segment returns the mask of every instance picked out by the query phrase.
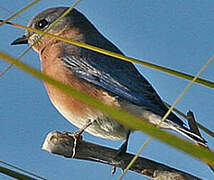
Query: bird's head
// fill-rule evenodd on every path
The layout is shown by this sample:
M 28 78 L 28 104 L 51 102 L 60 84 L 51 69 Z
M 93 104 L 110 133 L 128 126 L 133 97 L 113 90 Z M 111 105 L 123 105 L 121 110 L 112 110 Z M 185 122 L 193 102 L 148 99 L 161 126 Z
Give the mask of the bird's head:
M 52 34 L 58 35 L 64 37 L 75 40 L 80 41 L 83 37 L 82 35 L 83 29 L 89 29 L 90 24 L 88 20 L 79 12 L 75 9 L 72 9 L 72 11 L 64 17 L 56 24 L 49 30 L 48 30 L 51 25 L 67 10 L 68 10 L 68 7 L 54 7 L 56 8 L 51 8 L 43 11 L 37 15 L 32 19 L 28 25 L 28 27 L 37 29 L 43 31 L 47 31 Z M 56 41 L 55 39 L 50 37 L 46 35 L 44 37 L 40 37 L 43 35 L 30 31 L 27 30 L 23 36 L 17 39 L 11 43 L 12 45 L 23 44 L 28 44 L 33 47 L 35 51 L 39 52 L 48 44 L 52 41 Z

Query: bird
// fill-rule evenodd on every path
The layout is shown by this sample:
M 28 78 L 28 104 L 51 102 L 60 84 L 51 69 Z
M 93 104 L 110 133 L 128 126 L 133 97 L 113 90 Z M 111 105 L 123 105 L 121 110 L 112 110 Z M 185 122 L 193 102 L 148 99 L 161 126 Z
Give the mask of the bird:
M 125 61 L 67 43 L 45 35 L 43 37 L 39 34 L 26 30 L 25 34 L 11 43 L 13 45 L 24 44 L 28 44 L 39 54 L 41 62 L 41 71 L 45 74 L 70 86 L 75 89 L 85 93 L 107 105 L 115 107 L 127 112 L 135 115 L 163 129 L 167 129 L 175 131 L 185 136 L 195 142 L 206 145 L 206 141 L 200 136 L 196 134 L 189 128 L 185 124 L 175 113 L 171 112 L 165 121 L 161 122 L 162 118 L 168 110 L 168 109 L 158 94 L 146 78 L 138 71 L 133 63 Z M 95 136 L 113 140 L 123 140 L 124 142 L 119 149 L 118 154 L 126 153 L 129 136 L 133 130 L 121 124 L 102 112 L 73 97 L 54 86 L 48 83 L 44 82 L 48 95 L 52 103 L 61 114 L 71 123 L 79 129 L 79 134 L 85 131 Z M 76 9 L 72 9 L 69 13 L 58 22 L 49 32 L 62 37 L 94 46 L 123 55 L 120 49 L 102 35 L 90 21 L 80 12 Z M 69 7 L 54 7 L 45 10 L 34 16 L 28 25 L 29 27 L 44 31 L 66 11 Z

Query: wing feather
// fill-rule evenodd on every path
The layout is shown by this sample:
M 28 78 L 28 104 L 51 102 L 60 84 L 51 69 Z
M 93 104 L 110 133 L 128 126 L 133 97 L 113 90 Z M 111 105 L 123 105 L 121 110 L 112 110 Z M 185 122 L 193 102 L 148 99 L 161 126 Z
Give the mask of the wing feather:
M 163 103 L 161 99 L 153 88 L 150 84 L 138 71 L 135 66 L 131 63 L 127 62 L 94 52 L 87 50 L 84 56 L 66 56 L 60 57 L 68 68 L 73 72 L 76 76 L 104 89 L 109 92 L 122 99 L 134 104 L 142 107 L 146 110 L 154 113 L 158 115 L 162 116 L 166 113 L 168 109 Z M 184 124 L 173 112 L 167 118 L 180 125 Z

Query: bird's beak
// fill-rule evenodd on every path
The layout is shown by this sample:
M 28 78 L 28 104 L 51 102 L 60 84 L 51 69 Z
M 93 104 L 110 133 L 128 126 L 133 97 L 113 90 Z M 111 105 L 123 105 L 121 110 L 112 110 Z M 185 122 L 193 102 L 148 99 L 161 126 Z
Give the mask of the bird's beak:
M 10 44 L 12 45 L 24 44 L 28 44 L 28 37 L 24 35 L 23 36 L 18 38 L 14 41 Z

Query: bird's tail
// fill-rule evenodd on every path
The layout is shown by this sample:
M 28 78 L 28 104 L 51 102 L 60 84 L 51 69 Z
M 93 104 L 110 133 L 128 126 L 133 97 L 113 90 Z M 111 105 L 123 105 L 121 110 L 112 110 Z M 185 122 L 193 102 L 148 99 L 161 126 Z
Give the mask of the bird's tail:
M 200 136 L 196 134 L 187 128 L 183 126 L 183 127 L 178 126 L 174 126 L 173 129 L 174 130 L 179 133 L 183 135 L 189 139 L 193 141 L 194 141 L 200 145 L 205 146 L 203 147 L 207 147 L 207 142 Z
M 209 150 L 209 148 L 206 143 L 207 143 L 202 137 L 196 134 L 190 130 L 185 127 L 178 127 L 180 126 L 172 128 L 179 133 L 180 133 L 188 138 L 193 141 L 194 141 L 201 146 L 208 150 Z M 214 168 L 213 164 L 211 164 L 207 163 L 207 164 L 214 173 Z

